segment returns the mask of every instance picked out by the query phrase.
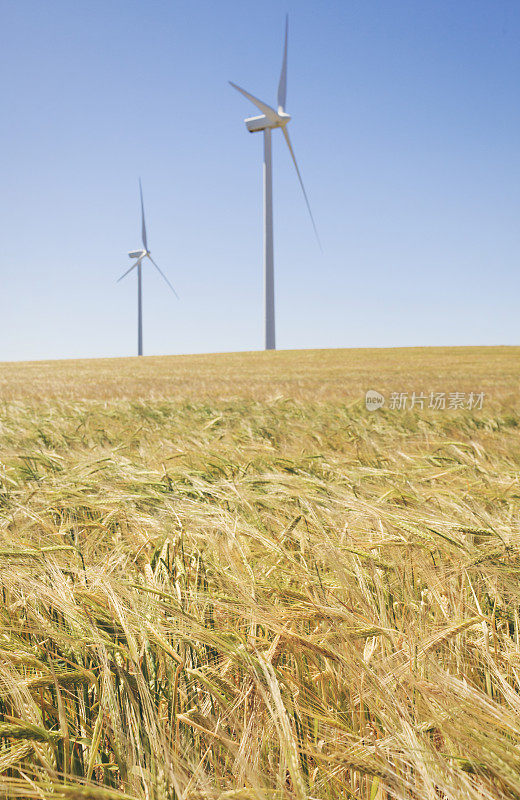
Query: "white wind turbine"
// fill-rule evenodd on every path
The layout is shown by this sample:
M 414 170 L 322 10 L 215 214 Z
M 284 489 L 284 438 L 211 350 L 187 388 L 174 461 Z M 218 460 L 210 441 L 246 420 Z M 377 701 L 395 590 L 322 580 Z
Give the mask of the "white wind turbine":
M 176 291 L 164 273 L 152 258 L 148 248 L 143 199 L 141 180 L 139 179 L 140 198 L 141 202 L 142 232 L 142 239 L 143 249 L 132 251 L 128 253 L 129 257 L 135 260 L 131 267 L 116 281 L 119 282 L 137 266 L 138 288 L 138 356 L 143 356 L 143 336 L 142 313 L 142 263 L 145 258 L 148 258 L 158 271 L 174 294 L 179 299 Z
M 264 135 L 263 194 L 264 200 L 264 277 L 265 285 L 264 292 L 265 314 L 265 350 L 275 349 L 274 266 L 273 233 L 272 178 L 271 129 L 281 128 L 292 158 L 304 196 L 316 237 L 321 249 L 321 244 L 299 168 L 286 126 L 292 118 L 285 112 L 286 101 L 287 73 L 288 16 L 286 20 L 283 58 L 278 90 L 278 111 L 274 109 L 231 81 L 229 83 L 253 103 L 261 111 L 263 115 L 245 119 L 246 128 L 252 133 L 263 131 Z

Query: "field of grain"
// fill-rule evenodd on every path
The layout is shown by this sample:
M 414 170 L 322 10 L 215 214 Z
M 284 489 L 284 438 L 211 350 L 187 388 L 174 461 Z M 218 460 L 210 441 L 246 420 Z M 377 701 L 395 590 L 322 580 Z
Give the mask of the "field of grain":
M 520 796 L 520 347 L 281 352 L 67 362 L 0 364 L 0 797 L 165 800 L 517 800 Z M 391 392 L 485 393 L 482 408 L 392 410 L 388 401 Z M 363 402 L 368 388 L 385 393 L 386 407 L 369 414 Z

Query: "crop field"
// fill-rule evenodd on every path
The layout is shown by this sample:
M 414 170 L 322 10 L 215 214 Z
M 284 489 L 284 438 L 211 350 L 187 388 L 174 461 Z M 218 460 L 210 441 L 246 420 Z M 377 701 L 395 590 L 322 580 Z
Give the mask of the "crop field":
M 0 366 L 0 797 L 172 800 L 519 800 L 520 784 L 520 347 L 278 352 L 58 362 L 7 363 Z M 385 407 L 369 413 L 363 399 L 370 388 L 385 395 Z M 391 394 L 427 397 L 413 408 L 392 408 Z M 446 393 L 446 408 L 428 408 L 429 393 Z M 470 394 L 484 394 L 480 407 L 466 407 Z M 449 408 L 449 396 L 464 395 L 463 407 Z

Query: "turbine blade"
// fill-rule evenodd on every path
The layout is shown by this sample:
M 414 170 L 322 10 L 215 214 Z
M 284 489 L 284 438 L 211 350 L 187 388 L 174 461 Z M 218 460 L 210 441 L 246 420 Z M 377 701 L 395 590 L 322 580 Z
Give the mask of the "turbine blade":
M 165 281 L 177 298 L 178 299 L 180 299 L 175 289 L 170 282 L 166 276 L 159 267 L 149 254 L 147 256 L 152 263 L 156 268 Z
M 230 85 L 234 87 L 238 91 L 251 101 L 259 110 L 263 112 L 268 119 L 272 122 L 275 123 L 279 121 L 279 116 L 275 110 L 271 107 L 248 92 L 234 83 L 229 81 Z
M 287 59 L 288 37 L 288 13 L 286 17 L 285 36 L 283 58 L 278 90 L 278 111 L 285 111 L 287 86 Z
M 116 282 L 120 282 L 127 275 L 137 266 L 140 260 L 138 258 L 132 265 L 128 270 L 123 273 L 120 278 L 118 278 Z
M 282 129 L 288 147 L 292 157 L 297 174 L 303 193 L 317 240 L 321 251 L 323 250 L 320 239 L 314 219 L 308 198 L 294 152 L 287 129 L 284 125 Z
M 140 197 L 141 202 L 142 220 L 142 239 L 143 245 L 145 250 L 148 251 L 146 226 L 145 219 L 143 197 L 141 179 L 139 179 Z

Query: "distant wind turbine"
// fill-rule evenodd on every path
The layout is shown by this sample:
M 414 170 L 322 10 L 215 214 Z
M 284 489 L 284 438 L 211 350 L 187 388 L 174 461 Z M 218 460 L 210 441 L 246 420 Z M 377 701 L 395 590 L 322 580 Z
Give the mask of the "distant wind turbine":
M 286 20 L 283 58 L 278 90 L 278 107 L 277 111 L 242 88 L 230 81 L 230 85 L 246 97 L 261 111 L 262 115 L 245 119 L 246 126 L 250 133 L 264 131 L 264 141 L 263 192 L 264 198 L 264 272 L 265 288 L 264 292 L 265 314 L 265 350 L 275 349 L 274 263 L 273 236 L 272 175 L 271 130 L 277 127 L 281 129 L 290 152 L 303 193 L 317 240 L 321 250 L 321 244 L 299 168 L 286 126 L 292 118 L 285 112 L 287 80 L 288 16 Z
M 143 336 L 142 313 L 142 262 L 147 257 L 155 267 L 174 294 L 179 299 L 176 291 L 164 273 L 152 258 L 151 253 L 148 247 L 141 180 L 139 179 L 140 198 L 141 202 L 142 232 L 142 239 L 143 249 L 132 251 L 128 253 L 129 257 L 135 260 L 131 267 L 116 281 L 119 282 L 135 268 L 137 267 L 138 285 L 138 356 L 143 356 Z

